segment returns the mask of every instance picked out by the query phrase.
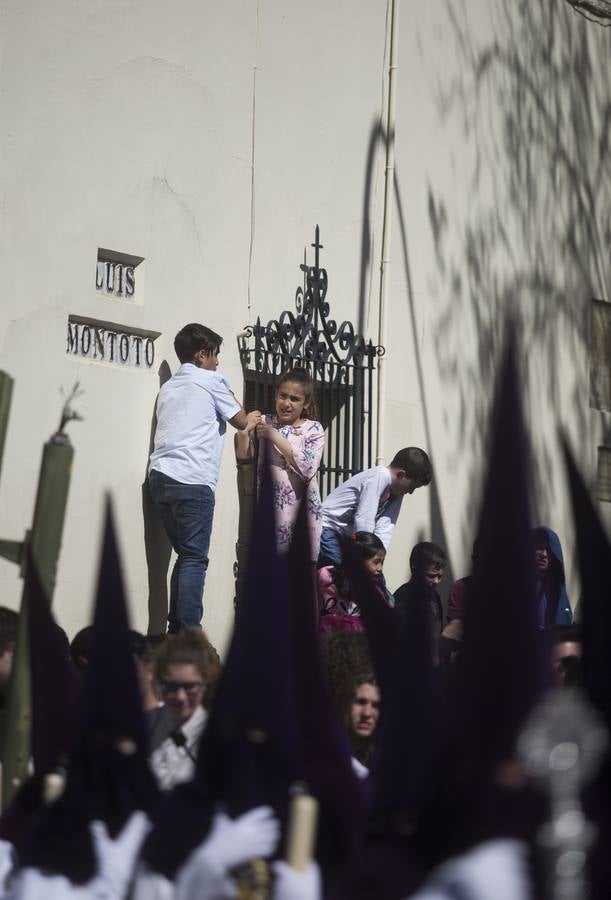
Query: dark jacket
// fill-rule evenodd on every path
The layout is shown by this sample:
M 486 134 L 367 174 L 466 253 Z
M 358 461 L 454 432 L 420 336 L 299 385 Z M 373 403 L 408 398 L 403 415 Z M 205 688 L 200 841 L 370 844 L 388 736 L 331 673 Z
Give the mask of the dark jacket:
M 533 532 L 533 536 L 546 534 L 550 555 L 550 565 L 547 572 L 537 572 L 538 620 L 540 627 L 563 624 L 572 624 L 573 618 L 565 583 L 565 574 L 563 556 L 561 544 L 557 534 L 548 527 L 539 527 Z
M 412 579 L 398 588 L 394 593 L 395 603 L 396 608 L 401 612 L 405 612 L 410 602 L 410 598 L 415 591 L 423 590 L 417 584 L 412 576 Z M 431 587 L 427 586 L 425 590 L 428 596 L 432 620 L 438 637 L 441 632 L 442 626 L 442 606 L 439 594 Z

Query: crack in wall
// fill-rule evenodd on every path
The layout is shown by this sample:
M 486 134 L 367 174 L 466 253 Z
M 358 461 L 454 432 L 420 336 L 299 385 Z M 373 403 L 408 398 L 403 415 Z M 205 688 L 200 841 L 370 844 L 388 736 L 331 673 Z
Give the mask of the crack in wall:
M 171 186 L 166 176 L 154 176 L 149 183 L 153 186 L 159 185 L 165 191 L 172 195 L 187 215 L 192 225 L 195 236 L 199 255 L 204 262 L 206 259 L 203 249 L 202 239 L 199 230 L 195 214 L 193 210 L 185 198 Z

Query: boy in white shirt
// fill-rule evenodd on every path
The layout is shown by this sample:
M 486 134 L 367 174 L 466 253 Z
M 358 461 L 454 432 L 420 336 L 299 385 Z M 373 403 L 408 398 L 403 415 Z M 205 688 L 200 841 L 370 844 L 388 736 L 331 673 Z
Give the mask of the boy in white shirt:
M 214 493 L 218 477 L 227 421 L 237 429 L 254 429 L 261 419 L 260 411 L 246 413 L 231 391 L 223 376 L 216 372 L 222 338 L 202 324 L 187 324 L 176 336 L 174 346 L 181 365 L 173 377 L 162 386 L 157 399 L 154 449 L 151 455 L 148 480 L 151 495 L 177 557 L 171 578 L 169 621 L 169 632 L 174 633 L 200 624 L 203 612 L 202 601 L 214 507 Z
M 348 537 L 356 532 L 365 531 L 376 534 L 381 540 L 388 551 L 393 530 L 399 515 L 403 498 L 406 494 L 412 494 L 415 489 L 429 484 L 433 474 L 431 463 L 426 453 L 419 448 L 409 447 L 399 451 L 388 466 L 376 466 L 354 476 L 333 490 L 322 503 L 322 530 L 318 566 L 341 565 L 342 557 L 338 535 L 343 534 Z

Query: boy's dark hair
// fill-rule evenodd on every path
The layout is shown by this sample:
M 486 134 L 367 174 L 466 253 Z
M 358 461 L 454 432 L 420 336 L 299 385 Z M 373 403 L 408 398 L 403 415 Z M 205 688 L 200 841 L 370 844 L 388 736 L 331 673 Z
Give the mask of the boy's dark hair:
M 312 420 L 318 420 L 318 411 L 315 396 L 315 381 L 306 369 L 299 367 L 295 367 L 282 374 L 277 390 L 284 384 L 288 382 L 293 382 L 299 385 L 303 389 L 308 410 L 304 409 L 303 417 Z
M 447 565 L 447 557 L 445 552 L 440 546 L 430 542 L 422 542 L 415 545 L 411 552 L 409 560 L 410 569 L 414 572 L 421 572 L 426 568 L 432 567 L 442 569 Z
M 354 537 L 355 547 L 362 559 L 366 560 L 371 559 L 380 551 L 386 552 L 385 546 L 379 537 L 372 533 L 364 531 L 360 531 L 355 533 Z
M 19 616 L 17 612 L 0 605 L 0 655 L 4 653 L 8 644 L 16 641 Z
M 79 631 L 75 636 L 69 646 L 69 651 L 72 661 L 77 668 L 82 670 L 89 664 L 94 644 L 95 637 L 94 626 L 89 625 Z M 137 631 L 130 630 L 130 642 L 132 651 L 134 655 L 144 662 L 148 661 L 152 654 L 152 649 L 146 637 Z
M 177 334 L 174 340 L 175 351 L 181 363 L 192 362 L 196 354 L 203 350 L 206 356 L 219 350 L 223 340 L 220 336 L 207 327 L 197 323 L 190 323 L 183 327 Z
M 392 468 L 405 470 L 406 476 L 416 480 L 421 487 L 427 485 L 431 482 L 433 475 L 433 469 L 429 458 L 425 451 L 419 448 L 412 447 L 402 449 L 396 453 L 390 464 Z

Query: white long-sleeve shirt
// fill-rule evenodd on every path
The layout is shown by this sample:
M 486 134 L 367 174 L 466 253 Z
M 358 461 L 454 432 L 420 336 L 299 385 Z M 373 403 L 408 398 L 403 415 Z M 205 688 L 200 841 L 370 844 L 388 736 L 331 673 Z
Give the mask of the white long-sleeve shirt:
M 199 744 L 207 719 L 207 712 L 199 706 L 187 721 L 176 731 L 181 731 L 185 739 L 184 745 L 179 745 L 171 736 L 164 740 L 149 756 L 149 762 L 161 791 L 169 790 L 176 785 L 190 780 L 193 776 L 195 769 L 194 759 L 197 754 Z
M 226 429 L 226 422 L 240 412 L 241 408 L 223 376 L 218 372 L 199 368 L 191 363 L 184 363 L 170 380 L 163 385 L 159 393 L 156 406 L 156 417 L 157 421 L 153 451 L 150 458 L 150 467 L 183 484 L 206 484 L 214 491 L 217 483 Z
M 365 531 L 376 534 L 388 550 L 393 530 L 401 508 L 402 497 L 389 494 L 391 475 L 389 468 L 384 466 L 376 466 L 354 476 L 333 490 L 322 504 L 322 526 L 347 535 L 360 531 Z

